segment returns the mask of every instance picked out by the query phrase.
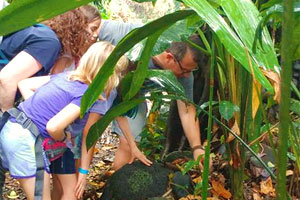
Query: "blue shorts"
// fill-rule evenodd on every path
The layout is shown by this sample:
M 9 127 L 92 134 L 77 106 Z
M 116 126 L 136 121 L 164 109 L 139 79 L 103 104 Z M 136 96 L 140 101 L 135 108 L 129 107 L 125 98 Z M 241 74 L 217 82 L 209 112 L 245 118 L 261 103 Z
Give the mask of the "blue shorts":
M 21 125 L 15 122 L 12 122 L 8 120 L 4 126 L 0 133 L 0 156 L 2 160 L 2 166 L 10 171 L 10 175 L 15 178 L 26 178 L 35 177 L 36 171 L 35 148 L 35 142 L 36 138 L 28 129 L 24 129 Z
M 68 147 L 67 149 L 61 157 L 51 162 L 50 167 L 50 172 L 54 174 L 74 174 L 76 173 L 75 164 L 74 154 L 72 152 Z

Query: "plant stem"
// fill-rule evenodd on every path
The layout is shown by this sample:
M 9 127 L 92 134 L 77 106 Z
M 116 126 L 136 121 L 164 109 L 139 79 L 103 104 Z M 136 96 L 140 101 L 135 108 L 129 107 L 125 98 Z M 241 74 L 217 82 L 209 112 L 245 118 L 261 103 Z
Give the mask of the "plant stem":
M 293 18 L 293 14 L 294 0 L 284 0 L 283 3 L 284 13 L 283 11 L 282 34 L 282 42 L 281 55 L 282 61 L 281 68 L 282 66 L 281 75 L 281 101 L 279 115 L 280 124 L 279 125 L 279 148 L 277 160 L 277 175 L 276 196 L 278 200 L 285 200 L 287 196 L 286 183 L 287 156 L 288 140 L 288 131 L 290 131 L 290 117 L 289 113 L 290 103 L 291 90 L 290 90 L 292 62 L 292 50 L 293 40 L 292 42 L 294 25 Z
M 210 60 L 211 64 L 210 71 L 210 84 L 209 103 L 209 115 L 207 133 L 207 144 L 205 148 L 205 155 L 204 166 L 202 192 L 202 199 L 205 200 L 207 199 L 208 189 L 208 179 L 209 171 L 210 153 L 211 139 L 212 119 L 212 106 L 214 87 L 214 78 L 215 58 L 215 46 L 213 38 L 212 41 L 212 52 L 211 50 L 212 55 Z

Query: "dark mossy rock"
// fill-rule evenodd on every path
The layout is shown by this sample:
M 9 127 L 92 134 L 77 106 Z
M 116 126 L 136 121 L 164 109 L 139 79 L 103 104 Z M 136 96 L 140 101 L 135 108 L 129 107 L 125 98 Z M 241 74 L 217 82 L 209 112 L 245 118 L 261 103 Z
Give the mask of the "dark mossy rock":
M 165 162 L 172 162 L 180 158 L 182 158 L 193 159 L 193 155 L 191 151 L 175 151 L 173 152 L 172 152 L 165 156 L 164 161 Z
M 167 191 L 168 183 L 168 175 L 172 172 L 161 165 L 162 164 L 154 163 L 151 167 L 146 166 L 140 162 L 135 162 L 132 164 L 126 165 L 111 176 L 107 182 L 100 200 L 145 200 L 152 197 L 159 197 L 163 195 Z
M 192 193 L 192 189 L 191 180 L 190 176 L 186 174 L 184 176 L 181 172 L 177 171 L 179 172 L 175 172 L 173 177 L 172 180 L 171 184 L 172 192 L 174 196 L 175 199 L 179 199 L 183 197 L 186 197 L 187 195 Z

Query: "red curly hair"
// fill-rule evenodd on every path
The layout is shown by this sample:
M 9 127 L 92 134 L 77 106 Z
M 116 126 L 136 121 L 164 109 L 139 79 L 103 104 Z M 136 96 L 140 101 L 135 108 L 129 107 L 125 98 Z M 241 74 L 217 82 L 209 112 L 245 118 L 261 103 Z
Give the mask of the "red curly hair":
M 97 9 L 89 4 L 73 10 L 69 11 L 51 19 L 46 21 L 45 24 L 51 28 L 56 34 L 61 43 L 62 47 L 60 54 L 63 55 L 69 53 L 75 58 L 80 58 L 83 54 L 89 47 L 94 41 L 89 40 L 91 37 L 89 32 L 87 30 L 88 24 L 96 20 L 101 20 L 101 16 Z

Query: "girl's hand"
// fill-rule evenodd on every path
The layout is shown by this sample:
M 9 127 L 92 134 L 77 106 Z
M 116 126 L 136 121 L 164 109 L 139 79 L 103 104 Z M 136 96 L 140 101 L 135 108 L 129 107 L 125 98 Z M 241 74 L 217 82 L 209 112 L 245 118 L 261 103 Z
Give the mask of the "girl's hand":
M 140 151 L 136 145 L 134 146 L 136 147 L 131 147 L 131 157 L 129 163 L 130 164 L 136 159 L 140 160 L 143 163 L 148 166 L 149 166 L 153 163 L 148 159 L 147 158 L 141 151 Z
M 75 195 L 77 199 L 81 199 L 85 190 L 86 183 L 87 179 L 87 174 L 85 174 L 79 173 L 78 176 L 77 183 L 75 187 Z

